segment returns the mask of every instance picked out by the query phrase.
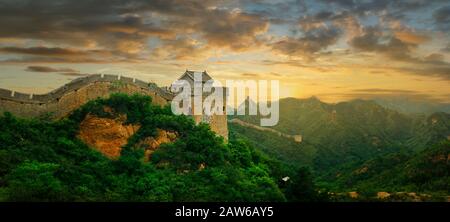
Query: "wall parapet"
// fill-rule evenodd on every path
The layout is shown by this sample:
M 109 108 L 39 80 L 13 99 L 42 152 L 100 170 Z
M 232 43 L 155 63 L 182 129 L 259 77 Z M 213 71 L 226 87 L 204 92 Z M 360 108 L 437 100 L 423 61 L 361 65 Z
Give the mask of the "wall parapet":
M 162 97 L 167 100 L 172 100 L 173 94 L 157 86 L 155 83 L 142 81 L 134 78 L 126 77 L 120 75 L 102 74 L 94 74 L 88 76 L 77 78 L 62 86 L 45 94 L 30 94 L 12 91 L 7 89 L 0 88 L 0 99 L 5 99 L 18 102 L 25 103 L 36 103 L 43 104 L 51 102 L 57 100 L 69 92 L 76 91 L 81 88 L 97 82 L 117 82 L 136 85 L 141 88 L 146 89 L 153 91 L 158 95 Z

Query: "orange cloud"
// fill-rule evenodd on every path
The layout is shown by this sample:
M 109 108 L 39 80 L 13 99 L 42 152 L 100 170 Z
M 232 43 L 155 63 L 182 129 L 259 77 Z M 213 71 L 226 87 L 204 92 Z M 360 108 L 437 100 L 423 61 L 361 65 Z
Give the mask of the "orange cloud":
M 417 45 L 421 44 L 430 40 L 430 37 L 427 36 L 422 34 L 416 33 L 409 31 L 396 31 L 394 34 L 396 38 L 402 41 L 403 42 Z

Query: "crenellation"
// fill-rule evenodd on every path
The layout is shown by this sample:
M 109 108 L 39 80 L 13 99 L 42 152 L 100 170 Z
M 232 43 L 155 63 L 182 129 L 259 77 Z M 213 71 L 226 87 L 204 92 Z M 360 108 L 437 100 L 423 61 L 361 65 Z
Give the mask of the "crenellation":
M 138 79 L 136 79 L 135 82 L 135 84 L 141 87 L 148 87 L 148 83 Z
M 118 75 L 104 74 L 104 77 L 100 80 L 103 81 L 108 81 L 113 82 L 118 80 Z
M 49 101 L 50 101 L 51 97 L 49 94 L 35 94 L 37 95 L 33 95 L 33 100 L 37 101 L 41 103 L 45 103 Z
M 87 102 L 100 97 L 107 98 L 113 92 L 117 92 L 129 94 L 138 93 L 148 95 L 152 97 L 154 103 L 160 105 L 166 105 L 174 98 L 174 94 L 157 86 L 154 82 L 149 83 L 135 78 L 124 77 L 120 75 L 102 74 L 95 74 L 75 79 L 64 85 L 46 94 L 32 94 L 22 93 L 0 88 L 0 116 L 5 112 L 9 112 L 21 117 L 36 117 L 50 113 L 56 119 L 65 117 L 73 111 Z M 228 135 L 226 116 L 212 116 L 210 124 L 212 130 L 227 139 Z M 194 119 L 202 119 L 195 116 Z
M 31 101 L 33 100 L 30 100 L 30 94 L 23 93 L 19 92 L 15 92 L 14 96 L 13 98 L 19 101 L 24 101 L 22 102 Z
M 13 95 L 13 91 L 5 89 L 0 88 L 0 97 L 11 98 Z
M 68 93 L 72 91 L 76 91 L 83 87 L 96 82 L 117 82 L 119 78 L 119 75 L 103 74 L 94 74 L 88 76 L 75 79 L 68 83 L 46 94 L 30 94 L 22 93 L 0 88 L 0 99 L 7 99 L 20 102 L 39 103 L 48 103 L 53 101 L 57 101 Z M 166 94 L 160 92 L 158 87 L 156 88 L 149 87 L 148 83 L 143 81 L 132 78 L 126 77 L 120 77 L 120 83 L 130 84 L 138 86 L 142 89 L 150 89 L 155 91 L 159 91 L 159 94 L 164 95 Z
M 133 78 L 125 77 L 121 77 L 120 81 L 126 83 L 134 84 L 133 83 Z

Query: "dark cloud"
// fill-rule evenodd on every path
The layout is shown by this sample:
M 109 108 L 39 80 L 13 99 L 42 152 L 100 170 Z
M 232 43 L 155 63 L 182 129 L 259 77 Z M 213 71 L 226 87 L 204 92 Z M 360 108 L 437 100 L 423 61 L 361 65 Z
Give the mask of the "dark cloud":
M 169 43 L 178 39 L 178 35 L 199 35 L 197 40 L 206 42 L 212 47 L 224 47 L 234 50 L 247 50 L 253 45 L 261 43 L 257 36 L 267 30 L 269 21 L 261 15 L 238 11 L 234 11 L 230 8 L 219 7 L 227 4 L 217 0 L 196 1 L 192 0 L 156 0 L 152 1 L 124 0 L 106 0 L 92 1 L 88 0 L 72 1 L 65 0 L 59 1 L 44 0 L 40 1 L 25 0 L 21 1 L 4 0 L 0 4 L 0 38 L 11 38 L 29 40 L 43 40 L 49 45 L 53 44 L 59 47 L 70 46 L 76 48 L 93 48 L 112 52 L 122 60 L 130 59 L 151 49 L 148 41 L 152 36 L 163 40 L 157 44 Z M 15 53 L 42 55 L 42 49 L 35 53 L 29 49 L 28 51 L 17 49 Z M 72 53 L 55 49 L 49 53 Z M 103 54 L 103 60 L 109 59 L 114 60 L 119 58 L 109 58 Z M 11 52 L 15 49 L 6 49 L 0 52 Z
M 321 0 L 321 1 L 329 4 L 331 3 L 335 3 L 335 4 L 347 7 L 354 7 L 355 3 L 354 0 Z
M 0 47 L 1 63 L 126 63 L 168 60 L 187 60 L 205 58 L 222 53 L 224 49 L 238 52 L 254 49 L 266 45 L 279 54 L 289 56 L 278 60 L 274 58 L 272 62 L 262 61 L 263 64 L 282 64 L 324 71 L 335 70 L 322 64 L 315 64 L 314 59 L 327 54 L 327 50 L 343 39 L 348 40 L 351 53 L 356 51 L 369 52 L 386 57 L 393 62 L 400 62 L 404 65 L 395 68 L 413 74 L 434 76 L 449 79 L 449 65 L 442 54 L 436 53 L 423 57 L 418 56 L 415 51 L 420 50 L 420 46 L 431 40 L 432 33 L 428 33 L 405 24 L 413 26 L 427 20 L 432 30 L 438 25 L 441 31 L 448 31 L 449 10 L 448 1 L 402 0 L 393 1 L 383 0 L 320 0 L 319 4 L 312 1 L 295 0 L 281 1 L 259 0 L 226 1 L 220 0 L 154 0 L 150 1 L 130 0 L 62 0 L 58 1 L 50 0 L 0 0 Z M 407 13 L 422 9 L 428 9 L 420 13 L 413 13 L 418 16 L 406 24 Z M 6 43 L 2 40 L 9 38 L 19 41 L 19 43 Z M 448 46 L 439 53 L 445 53 L 450 51 Z M 400 23 L 400 28 L 391 26 L 396 22 Z M 348 46 L 340 43 L 339 48 Z M 293 32 L 285 32 L 292 27 Z M 425 14 L 433 9 L 434 13 Z
M 404 42 L 400 40 L 394 36 L 389 35 L 385 35 L 382 30 L 378 27 L 371 26 L 364 28 L 363 34 L 354 38 L 350 41 L 350 45 L 359 50 L 363 51 L 380 53 L 389 56 L 389 57 L 397 60 L 406 61 L 411 60 L 411 48 L 416 47 L 416 44 Z
M 170 39 L 168 40 L 164 40 L 162 46 L 158 47 L 153 51 L 153 54 L 156 58 L 182 60 L 185 59 L 195 59 L 200 57 L 204 57 L 209 47 L 199 42 L 195 39 L 184 36 L 181 36 L 174 40 Z
M 46 66 L 29 66 L 24 70 L 27 71 L 32 72 L 51 73 L 56 73 L 60 75 L 69 76 L 74 76 L 76 77 L 90 75 L 88 74 L 80 73 L 79 71 L 74 69 L 68 68 L 57 68 Z
M 443 7 L 438 9 L 433 13 L 433 17 L 437 23 L 441 23 L 446 24 L 450 23 L 450 6 L 446 6 L 448 7 Z
M 228 47 L 235 50 L 239 50 L 246 49 L 260 42 L 256 35 L 265 33 L 269 25 L 269 23 L 262 16 L 240 12 L 232 12 L 220 10 L 210 10 L 205 13 L 202 18 L 196 26 L 211 46 Z
M 18 47 L 0 47 L 0 53 L 6 54 L 23 55 L 19 58 L 8 59 L 0 61 L 3 63 L 40 63 L 38 62 L 47 63 L 93 63 L 116 62 L 120 61 L 120 52 L 116 52 L 105 50 L 89 50 L 77 49 L 54 47 L 30 47 L 26 48 Z M 130 57 L 127 61 L 133 61 Z
M 367 0 L 363 1 L 357 0 L 319 0 L 327 5 L 333 4 L 340 7 L 345 10 L 350 11 L 350 12 L 361 16 L 371 14 L 375 14 L 384 11 L 391 12 L 395 14 L 401 14 L 405 12 L 419 10 L 424 8 L 433 6 L 434 4 L 439 3 L 445 2 L 445 0 L 436 0 L 432 1 L 424 0 L 398 0 L 394 1 L 388 0 Z
M 433 17 L 437 26 L 440 30 L 445 32 L 449 32 L 450 28 L 450 5 L 448 6 L 439 8 L 433 13 Z
M 79 71 L 73 69 L 67 68 L 54 68 L 46 66 L 28 66 L 26 69 L 26 71 L 35 72 L 56 72 L 73 73 L 78 73 Z
M 438 53 L 431 54 L 422 58 L 413 55 L 413 51 L 419 45 L 412 42 L 406 42 L 399 39 L 393 35 L 387 35 L 378 27 L 365 27 L 363 34 L 354 38 L 350 42 L 351 46 L 358 50 L 368 52 L 373 52 L 384 55 L 393 60 L 408 63 L 409 66 L 398 68 L 391 68 L 413 74 L 428 76 L 434 76 L 449 80 L 450 80 L 450 63 L 444 61 L 444 56 Z
M 329 46 L 335 44 L 341 35 L 341 30 L 335 27 L 321 27 L 306 31 L 302 36 L 297 38 L 289 37 L 273 44 L 272 43 L 273 50 L 274 50 L 283 54 L 290 55 L 301 56 L 309 58 L 313 58 L 315 53 L 325 49 Z
M 6 53 L 17 54 L 35 55 L 48 56 L 86 56 L 89 52 L 82 51 L 70 49 L 61 48 L 57 47 L 53 48 L 43 47 L 31 47 L 27 48 L 13 47 L 2 47 L 4 48 L 0 48 L 0 52 Z M 100 51 L 89 51 L 92 53 L 98 53 L 102 51 Z

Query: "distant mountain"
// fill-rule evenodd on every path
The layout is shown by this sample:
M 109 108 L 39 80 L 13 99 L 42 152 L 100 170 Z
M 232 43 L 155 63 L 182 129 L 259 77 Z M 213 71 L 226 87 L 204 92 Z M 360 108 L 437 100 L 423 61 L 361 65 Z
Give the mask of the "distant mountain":
M 443 112 L 450 113 L 450 103 L 444 103 L 432 102 L 424 100 L 414 100 L 406 98 L 377 98 L 373 100 L 384 107 L 399 111 L 400 112 L 408 114 L 426 114 L 428 115 L 437 112 Z
M 314 97 L 307 99 L 288 98 L 279 100 L 280 112 L 279 124 L 271 128 L 281 132 L 293 135 L 302 134 L 302 143 L 297 143 L 269 131 L 262 131 L 231 122 L 229 123 L 230 139 L 242 138 L 252 143 L 257 148 L 265 153 L 286 163 L 298 166 L 308 166 L 313 170 L 316 181 L 320 186 L 335 192 L 342 192 L 357 191 L 361 198 L 376 198 L 378 192 L 393 192 L 390 197 L 393 201 L 398 200 L 410 200 L 418 197 L 413 192 L 425 193 L 426 199 L 428 194 L 433 194 L 433 197 L 442 198 L 448 195 L 450 152 L 450 114 L 443 112 L 439 112 L 428 115 L 422 114 L 409 114 L 384 107 L 374 101 L 360 100 L 330 104 L 322 102 Z M 245 122 L 259 124 L 259 116 L 233 116 Z M 404 194 L 403 191 L 412 192 Z
M 279 100 L 280 110 L 280 119 L 278 125 L 272 127 L 281 132 L 293 135 L 299 134 L 303 136 L 303 141 L 300 145 L 284 140 L 277 140 L 275 135 L 266 132 L 262 133 L 230 123 L 230 130 L 236 137 L 244 137 L 254 142 L 257 147 L 261 147 L 268 152 L 290 162 L 300 165 L 310 165 L 315 171 L 323 172 L 342 164 L 357 161 L 364 161 L 375 157 L 397 152 L 405 148 L 411 152 L 417 152 L 423 150 L 429 146 L 447 138 L 450 134 L 450 114 L 444 113 L 436 113 L 430 116 L 420 115 L 410 115 L 386 108 L 373 101 L 361 100 L 356 100 L 334 104 L 330 104 L 322 102 L 313 96 L 312 98 L 306 99 L 287 98 Z M 259 116 L 237 116 L 240 120 L 259 125 Z

